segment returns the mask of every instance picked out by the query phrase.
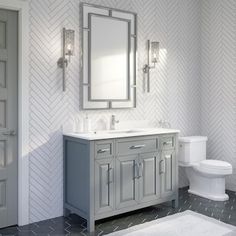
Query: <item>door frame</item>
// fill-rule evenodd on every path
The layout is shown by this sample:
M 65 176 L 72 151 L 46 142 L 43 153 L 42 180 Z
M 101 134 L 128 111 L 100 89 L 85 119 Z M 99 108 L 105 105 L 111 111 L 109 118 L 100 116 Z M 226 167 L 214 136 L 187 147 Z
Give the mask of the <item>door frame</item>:
M 18 133 L 18 198 L 18 225 L 22 225 L 29 224 L 29 88 L 28 90 L 29 82 L 29 60 L 28 56 L 29 46 L 29 5 L 27 0 L 0 0 L 0 8 L 8 10 L 13 10 L 18 12 Z

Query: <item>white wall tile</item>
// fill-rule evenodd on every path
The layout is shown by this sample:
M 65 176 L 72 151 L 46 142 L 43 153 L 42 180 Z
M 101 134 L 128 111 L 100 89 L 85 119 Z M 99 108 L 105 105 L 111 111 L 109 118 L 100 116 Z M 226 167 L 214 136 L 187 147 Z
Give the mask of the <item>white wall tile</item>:
M 213 1 L 209 0 L 204 0 L 202 4 L 201 18 L 202 22 L 201 53 L 201 106 L 202 110 L 201 115 L 201 133 L 208 136 L 208 157 L 215 159 L 228 161 L 234 166 L 234 174 L 227 178 L 227 189 L 236 190 L 236 104 L 236 21 L 236 0 L 217 0 Z
M 30 144 L 30 221 L 34 222 L 62 215 L 62 125 L 73 120 L 74 115 L 82 118 L 86 113 L 80 109 L 80 100 L 81 96 L 79 84 L 81 79 L 79 75 L 80 56 L 79 39 L 79 0 L 30 0 L 30 7 Z M 87 2 L 134 11 L 138 13 L 138 69 L 137 78 L 138 82 L 137 97 L 137 109 L 106 111 L 87 111 L 94 124 L 101 118 L 109 119 L 110 115 L 114 113 L 119 120 L 136 119 L 148 119 L 157 125 L 158 119 L 165 119 L 170 121 L 173 127 L 181 130 L 181 135 L 189 135 L 200 134 L 200 81 L 200 0 L 91 0 Z M 67 72 L 67 89 L 65 93 L 62 92 L 62 71 L 58 68 L 56 63 L 61 54 L 61 35 L 62 27 L 73 28 L 76 32 L 76 56 L 72 58 L 72 62 L 69 66 Z M 143 79 L 142 68 L 146 59 L 145 44 L 147 39 L 160 41 L 161 52 L 160 56 L 161 60 L 156 69 L 151 72 L 151 94 L 143 93 L 142 85 Z M 188 184 L 182 170 L 180 176 L 180 186 Z

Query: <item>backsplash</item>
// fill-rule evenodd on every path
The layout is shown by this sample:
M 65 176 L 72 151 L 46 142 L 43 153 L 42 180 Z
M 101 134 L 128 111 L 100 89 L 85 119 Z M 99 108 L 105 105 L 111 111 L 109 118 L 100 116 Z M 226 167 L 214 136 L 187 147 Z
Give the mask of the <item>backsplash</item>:
M 80 61 L 81 51 L 79 47 L 79 0 L 30 0 L 30 102 L 30 223 L 62 215 L 62 187 L 63 179 L 62 168 L 63 164 L 62 153 L 62 125 L 72 122 L 75 116 L 82 120 L 86 112 L 91 119 L 94 128 L 102 120 L 109 120 L 111 114 L 115 114 L 118 120 L 150 120 L 156 127 L 159 119 L 168 120 L 173 128 L 181 129 L 181 135 L 199 135 L 200 127 L 201 102 L 200 79 L 200 13 L 201 7 L 200 0 L 96 0 L 86 2 L 138 12 L 138 35 L 137 108 L 131 109 L 96 111 L 81 111 L 80 106 L 81 95 L 79 85 L 81 80 L 80 75 Z M 61 54 L 61 32 L 63 27 L 74 29 L 76 33 L 76 51 L 67 71 L 67 91 L 62 93 L 62 71 L 57 66 L 57 61 Z M 146 61 L 146 54 L 145 47 L 147 39 L 155 40 L 160 42 L 160 62 L 155 70 L 151 70 L 151 90 L 149 94 L 143 92 L 143 78 L 142 67 Z M 180 185 L 183 186 L 187 184 L 184 174 L 180 170 Z

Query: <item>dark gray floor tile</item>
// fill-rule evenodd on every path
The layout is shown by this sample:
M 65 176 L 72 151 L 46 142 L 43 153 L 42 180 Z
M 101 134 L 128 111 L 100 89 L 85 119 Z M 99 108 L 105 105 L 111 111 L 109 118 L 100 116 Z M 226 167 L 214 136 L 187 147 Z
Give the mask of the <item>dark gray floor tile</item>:
M 171 202 L 165 203 L 158 205 L 120 215 L 102 220 L 96 222 L 96 229 L 93 234 L 89 234 L 86 230 L 86 221 L 82 218 L 74 214 L 73 214 L 68 217 L 59 217 L 52 219 L 21 227 L 11 227 L 3 229 L 0 229 L 0 236 L 10 235 L 19 236 L 65 236 L 81 236 L 79 235 L 88 236 L 99 236 L 130 227 L 163 217 L 187 210 L 191 210 L 222 221 L 223 222 L 236 226 L 236 193 L 231 191 L 227 191 L 230 197 L 229 201 L 221 202 L 217 202 L 193 195 L 188 193 L 187 188 L 183 188 L 179 190 L 179 207 L 176 209 L 172 208 Z

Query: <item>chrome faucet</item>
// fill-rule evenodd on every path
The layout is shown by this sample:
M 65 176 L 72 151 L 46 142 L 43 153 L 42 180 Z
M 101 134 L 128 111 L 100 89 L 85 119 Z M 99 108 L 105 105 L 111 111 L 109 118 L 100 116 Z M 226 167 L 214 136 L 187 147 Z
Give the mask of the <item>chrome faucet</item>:
M 115 130 L 115 124 L 120 122 L 118 121 L 120 120 L 116 120 L 115 115 L 112 115 L 111 118 L 110 126 L 110 130 Z

